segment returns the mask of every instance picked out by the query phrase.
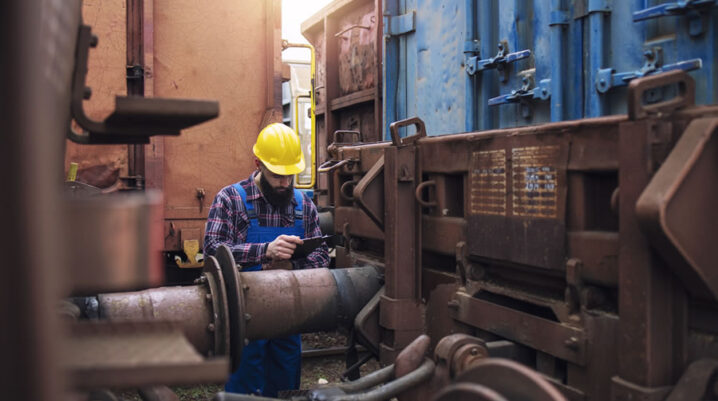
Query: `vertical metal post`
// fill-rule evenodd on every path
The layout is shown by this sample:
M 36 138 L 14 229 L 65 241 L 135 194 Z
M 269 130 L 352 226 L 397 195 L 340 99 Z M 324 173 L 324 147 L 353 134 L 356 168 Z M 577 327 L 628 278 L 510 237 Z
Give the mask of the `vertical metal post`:
M 154 84 L 153 73 L 154 63 L 154 0 L 143 0 L 143 36 L 142 34 L 144 56 L 143 63 L 146 73 L 144 79 L 144 86 L 143 88 L 145 96 L 153 96 L 154 92 Z M 145 187 L 162 190 L 164 187 L 164 136 L 159 135 L 151 138 L 150 146 L 147 147 L 145 154 Z
M 477 128 L 477 119 L 478 105 L 477 98 L 478 94 L 477 91 L 478 87 L 476 74 L 465 74 L 466 87 L 465 98 L 465 132 L 474 132 Z M 465 31 L 464 50 L 465 60 L 477 55 L 478 40 L 476 36 L 476 0 L 465 0 Z
M 564 44 L 565 28 L 566 24 L 564 20 L 562 0 L 551 0 L 551 13 L 550 32 L 551 43 L 550 47 L 551 57 L 551 122 L 564 120 L 564 96 L 563 92 L 564 74 L 564 67 L 566 63 L 564 51 Z
M 419 149 L 416 145 L 389 146 L 385 151 L 385 168 L 384 172 L 385 198 L 385 282 L 386 290 L 380 302 L 380 325 L 388 330 L 380 345 L 380 358 L 383 363 L 391 363 L 399 352 L 422 332 L 422 324 L 420 304 L 421 290 L 421 229 L 420 210 L 415 199 L 415 190 L 421 177 L 417 162 Z
M 331 108 L 331 101 L 339 96 L 339 67 L 337 62 L 329 62 L 339 60 L 339 47 L 338 43 L 339 39 L 333 34 L 338 31 L 337 22 L 335 18 L 329 18 L 324 16 L 324 31 L 325 39 L 324 43 L 325 81 L 325 94 L 324 98 L 325 108 L 325 142 L 339 127 L 338 122 Z M 325 149 L 329 143 L 319 144 Z
M 0 63 L 1 84 L 0 117 L 3 139 L 0 149 L 0 168 L 5 174 L 3 185 L 5 192 L 0 199 L 0 251 L 6 276 L 0 283 L 0 317 L 4 325 L 0 333 L 0 383 L 3 399 L 40 401 L 66 399 L 64 377 L 60 370 L 60 354 L 63 332 L 56 308 L 64 289 L 65 271 L 62 241 L 72 241 L 62 235 L 63 216 L 62 182 L 65 135 L 69 127 L 70 89 L 81 6 L 79 1 L 46 0 L 6 1 L 0 6 L 0 52 L 6 61 Z
M 596 84 L 597 74 L 600 69 L 605 67 L 605 36 L 606 16 L 610 12 L 605 4 L 606 0 L 588 0 L 588 10 L 589 14 L 588 19 L 589 38 L 588 59 L 589 57 L 587 79 L 585 82 L 585 90 L 588 98 L 586 103 L 587 109 L 584 114 L 587 117 L 595 117 L 605 115 L 607 108 L 607 102 L 604 96 L 596 90 Z
M 144 96 L 144 47 L 143 32 L 144 24 L 143 20 L 144 10 L 144 0 L 126 0 L 126 42 L 127 92 L 128 96 Z M 145 174 L 145 152 L 144 145 L 128 145 L 128 176 L 144 178 Z
M 680 303 L 681 294 L 673 283 L 675 279 L 661 260 L 653 255 L 648 242 L 640 230 L 636 214 L 636 201 L 650 180 L 652 174 L 649 136 L 656 123 L 649 120 L 621 123 L 619 143 L 619 185 L 620 189 L 619 212 L 619 234 L 621 241 L 619 252 L 619 297 L 620 335 L 618 339 L 618 379 L 614 379 L 614 393 L 621 394 L 636 391 L 629 385 L 621 385 L 627 382 L 646 388 L 671 385 L 682 368 L 674 365 L 674 354 L 682 352 L 676 346 L 676 335 L 680 335 L 681 325 L 685 323 L 675 307 Z
M 498 41 L 495 35 L 496 11 L 495 0 L 482 0 L 478 2 L 478 17 L 479 25 L 478 30 L 480 41 L 480 54 L 484 57 L 491 57 L 496 51 L 496 46 Z M 498 90 L 497 86 L 496 73 L 492 71 L 484 71 L 478 79 L 478 84 L 481 89 L 481 95 L 478 101 L 479 105 L 479 130 L 486 130 L 494 128 L 493 110 L 488 106 L 488 100 L 496 95 Z

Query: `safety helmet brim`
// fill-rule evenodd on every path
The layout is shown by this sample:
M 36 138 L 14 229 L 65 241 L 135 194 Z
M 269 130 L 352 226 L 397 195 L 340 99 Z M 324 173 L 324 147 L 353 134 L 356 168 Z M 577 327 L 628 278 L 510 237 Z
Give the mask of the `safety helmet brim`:
M 304 170 L 306 165 L 305 160 L 303 153 L 300 153 L 300 160 L 296 163 L 287 165 L 273 164 L 261 158 L 258 153 L 256 143 L 253 147 L 253 152 L 258 159 L 273 173 L 280 175 L 295 175 L 300 173 Z

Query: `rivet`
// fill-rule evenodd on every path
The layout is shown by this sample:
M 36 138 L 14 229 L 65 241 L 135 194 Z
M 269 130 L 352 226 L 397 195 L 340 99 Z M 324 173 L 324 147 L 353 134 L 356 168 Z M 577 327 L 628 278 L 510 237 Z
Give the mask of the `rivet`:
M 244 316 L 245 320 L 247 320 L 247 321 L 251 320 L 251 316 L 252 318 L 251 314 L 247 313 L 245 313 Z
M 211 332 L 214 332 L 215 330 L 215 325 L 213 323 L 209 323 L 207 327 L 207 330 Z

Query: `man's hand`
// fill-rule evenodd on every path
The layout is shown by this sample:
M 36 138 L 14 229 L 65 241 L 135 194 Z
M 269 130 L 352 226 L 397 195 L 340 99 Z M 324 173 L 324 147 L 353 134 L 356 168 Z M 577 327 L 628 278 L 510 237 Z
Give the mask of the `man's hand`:
M 304 243 L 298 236 L 286 235 L 280 235 L 273 241 L 268 244 L 266 251 L 266 257 L 272 260 L 285 260 L 290 259 L 297 245 Z

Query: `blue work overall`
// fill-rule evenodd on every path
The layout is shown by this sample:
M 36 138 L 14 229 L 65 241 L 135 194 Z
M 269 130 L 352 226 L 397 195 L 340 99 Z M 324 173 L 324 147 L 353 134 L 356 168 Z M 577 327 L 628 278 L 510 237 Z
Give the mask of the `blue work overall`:
M 301 336 L 297 334 L 283 338 L 254 340 L 243 348 L 239 367 L 230 377 L 225 386 L 226 392 L 261 395 L 267 397 L 277 397 L 278 391 L 298 389 L 300 384 L 301 364 Z M 279 235 L 294 235 L 304 239 L 303 208 L 303 196 L 300 190 L 294 189 L 294 194 L 297 204 L 294 210 L 294 227 L 272 227 L 260 226 L 256 211 L 251 203 L 247 201 L 246 190 L 237 182 L 233 185 L 240 195 L 245 206 L 249 219 L 249 225 L 246 242 L 251 243 L 262 243 L 274 241 Z M 242 269 L 242 271 L 254 271 L 261 270 L 260 264 Z

